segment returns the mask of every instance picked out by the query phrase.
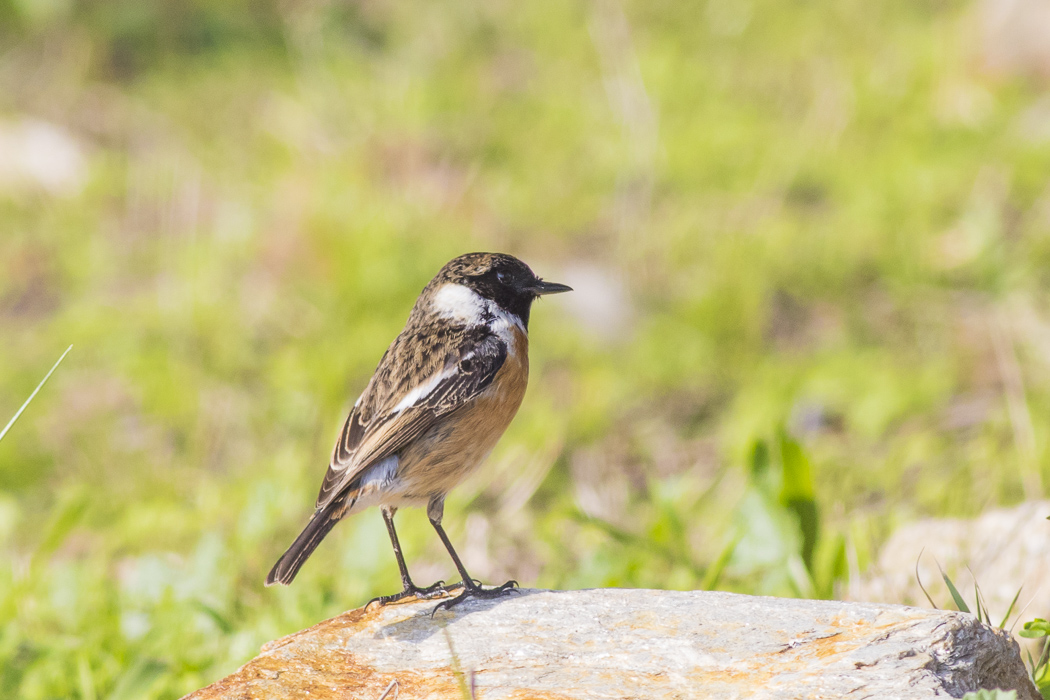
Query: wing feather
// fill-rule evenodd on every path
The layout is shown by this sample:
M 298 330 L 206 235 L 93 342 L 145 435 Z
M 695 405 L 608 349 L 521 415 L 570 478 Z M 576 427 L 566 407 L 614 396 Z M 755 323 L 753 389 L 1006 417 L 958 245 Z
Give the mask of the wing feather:
M 336 445 L 317 500 L 317 508 L 323 508 L 351 485 L 364 469 L 398 452 L 433 426 L 438 419 L 448 415 L 468 403 L 489 386 L 506 360 L 508 350 L 504 341 L 483 327 L 463 334 L 462 339 L 446 349 L 445 358 L 428 357 L 425 366 L 430 370 L 422 376 L 416 376 L 414 385 L 382 395 L 382 378 L 391 376 L 389 363 L 399 357 L 397 353 L 388 351 L 371 382 L 347 419 Z

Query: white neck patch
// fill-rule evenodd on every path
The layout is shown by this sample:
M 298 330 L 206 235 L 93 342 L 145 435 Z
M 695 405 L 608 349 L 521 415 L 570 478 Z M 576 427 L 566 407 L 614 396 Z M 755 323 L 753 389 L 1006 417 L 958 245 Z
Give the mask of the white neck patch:
M 488 301 L 466 286 L 454 283 L 448 283 L 439 288 L 432 299 L 433 310 L 441 316 L 468 324 L 482 323 L 489 307 Z
M 523 322 L 515 316 L 506 312 L 495 303 L 483 297 L 464 285 L 453 283 L 447 283 L 438 289 L 433 298 L 432 307 L 434 312 L 446 318 L 468 325 L 479 325 L 487 322 L 493 332 L 502 337 L 509 335 L 510 326 L 516 326 L 524 332 Z

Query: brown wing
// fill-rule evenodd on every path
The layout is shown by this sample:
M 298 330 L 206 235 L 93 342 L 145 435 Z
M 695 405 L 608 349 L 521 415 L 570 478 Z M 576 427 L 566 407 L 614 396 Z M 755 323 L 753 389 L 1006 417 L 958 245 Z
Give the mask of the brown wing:
M 482 327 L 464 333 L 452 347 L 446 347 L 443 362 L 429 362 L 429 373 L 416 373 L 414 386 L 400 383 L 396 392 L 382 392 L 382 387 L 389 384 L 389 358 L 398 356 L 388 351 L 373 379 L 348 417 L 335 448 L 317 500 L 317 508 L 322 508 L 345 490 L 364 469 L 398 452 L 429 429 L 440 418 L 465 405 L 491 384 L 507 357 L 507 345 L 497 337 Z M 375 412 L 369 410 L 374 402 L 382 405 Z M 378 402 L 373 399 L 380 393 L 385 393 Z

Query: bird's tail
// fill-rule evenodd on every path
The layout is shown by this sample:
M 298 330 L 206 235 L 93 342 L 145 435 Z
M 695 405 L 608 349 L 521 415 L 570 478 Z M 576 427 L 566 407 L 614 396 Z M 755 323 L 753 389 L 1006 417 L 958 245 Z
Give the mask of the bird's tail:
M 293 543 L 277 562 L 266 577 L 265 585 L 270 586 L 278 583 L 287 585 L 291 583 L 306 560 L 339 520 L 343 512 L 344 499 L 339 498 L 317 511 Z

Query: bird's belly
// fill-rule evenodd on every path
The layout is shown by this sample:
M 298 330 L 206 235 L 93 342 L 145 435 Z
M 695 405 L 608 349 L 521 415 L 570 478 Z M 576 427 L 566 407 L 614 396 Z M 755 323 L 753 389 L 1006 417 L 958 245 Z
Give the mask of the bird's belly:
M 515 415 L 523 399 L 528 379 L 527 349 L 510 354 L 491 385 L 468 405 L 456 411 L 425 433 L 401 453 L 401 462 L 398 474 L 400 489 L 407 501 L 418 500 L 444 494 L 458 484 L 477 468 L 489 454 Z

